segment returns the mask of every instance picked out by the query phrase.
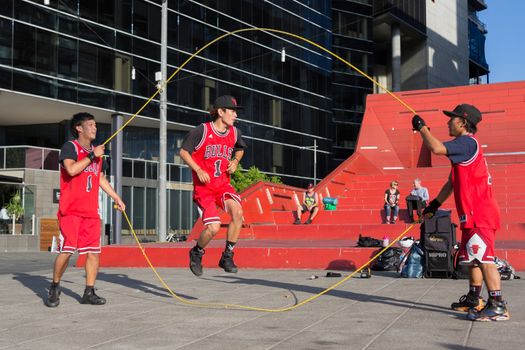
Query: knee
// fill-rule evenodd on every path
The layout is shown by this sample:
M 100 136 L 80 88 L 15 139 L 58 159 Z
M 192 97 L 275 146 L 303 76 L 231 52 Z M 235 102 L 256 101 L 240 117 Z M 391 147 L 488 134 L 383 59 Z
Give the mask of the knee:
M 243 211 L 241 207 L 240 207 L 237 209 L 233 210 L 232 215 L 232 220 L 235 222 L 242 222 L 243 215 Z
M 218 223 L 215 223 L 207 225 L 206 232 L 206 234 L 212 237 L 213 237 L 217 234 L 220 229 L 220 224 Z

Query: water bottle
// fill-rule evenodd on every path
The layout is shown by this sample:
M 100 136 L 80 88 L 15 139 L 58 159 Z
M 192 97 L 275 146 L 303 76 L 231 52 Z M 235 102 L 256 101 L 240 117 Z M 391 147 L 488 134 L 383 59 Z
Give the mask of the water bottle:
M 388 236 L 385 235 L 383 238 L 383 242 L 382 246 L 385 247 L 387 247 L 389 244 L 389 240 Z

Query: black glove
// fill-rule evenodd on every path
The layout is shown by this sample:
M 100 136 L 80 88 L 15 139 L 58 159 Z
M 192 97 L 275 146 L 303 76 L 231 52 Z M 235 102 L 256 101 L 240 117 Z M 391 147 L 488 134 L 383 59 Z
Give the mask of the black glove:
M 423 211 L 423 216 L 429 217 L 429 218 L 435 215 L 436 212 L 441 205 L 441 204 L 437 199 L 433 199 Z
M 426 124 L 424 120 L 418 115 L 414 115 L 412 119 L 412 124 L 414 132 L 415 131 L 420 131 Z

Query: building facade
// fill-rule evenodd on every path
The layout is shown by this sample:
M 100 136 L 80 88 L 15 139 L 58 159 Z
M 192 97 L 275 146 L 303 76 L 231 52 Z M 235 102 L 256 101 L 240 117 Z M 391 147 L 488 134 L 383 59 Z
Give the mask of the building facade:
M 486 30 L 484 25 L 477 17 L 477 12 L 487 9 L 484 0 L 448 1 L 427 0 L 423 1 L 403 0 L 374 0 L 374 7 L 374 75 L 382 84 L 395 91 L 422 89 L 466 85 L 470 83 L 480 83 L 482 76 L 488 75 L 489 70 L 484 53 L 484 46 Z M 374 92 L 382 92 L 376 87 Z

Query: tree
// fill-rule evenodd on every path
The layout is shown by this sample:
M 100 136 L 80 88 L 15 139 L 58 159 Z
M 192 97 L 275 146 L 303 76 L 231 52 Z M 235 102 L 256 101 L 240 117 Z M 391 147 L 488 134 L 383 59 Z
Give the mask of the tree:
M 19 191 L 17 191 L 11 198 L 9 202 L 6 207 L 7 214 L 11 217 L 12 221 L 12 232 L 13 236 L 15 234 L 16 222 L 24 213 L 24 209 L 21 203 L 22 203 L 21 197 Z
M 231 176 L 231 183 L 237 192 L 240 192 L 251 185 L 260 181 L 273 183 L 282 184 L 281 178 L 277 176 L 269 176 L 263 173 L 255 166 L 251 166 L 248 170 L 244 170 L 240 163 L 236 171 Z
M 7 214 L 13 219 L 16 221 L 17 220 L 24 214 L 24 209 L 21 203 L 21 198 L 20 193 L 18 190 L 11 198 L 9 202 L 6 207 Z

